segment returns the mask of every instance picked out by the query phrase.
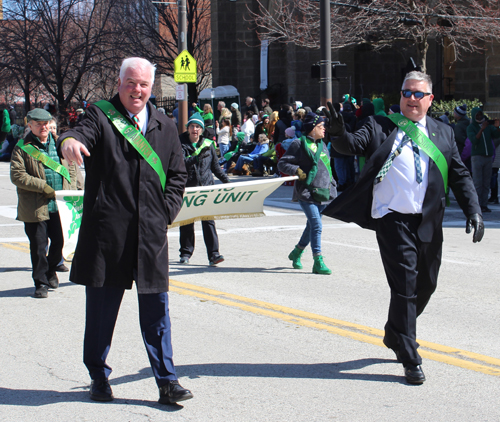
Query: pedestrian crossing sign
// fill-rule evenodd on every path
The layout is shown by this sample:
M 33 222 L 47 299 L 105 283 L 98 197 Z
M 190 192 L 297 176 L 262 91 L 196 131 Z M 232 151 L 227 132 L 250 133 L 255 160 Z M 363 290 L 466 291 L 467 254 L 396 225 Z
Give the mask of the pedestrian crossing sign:
M 178 83 L 197 83 L 197 65 L 196 61 L 190 53 L 186 49 L 178 55 L 174 61 L 174 81 Z

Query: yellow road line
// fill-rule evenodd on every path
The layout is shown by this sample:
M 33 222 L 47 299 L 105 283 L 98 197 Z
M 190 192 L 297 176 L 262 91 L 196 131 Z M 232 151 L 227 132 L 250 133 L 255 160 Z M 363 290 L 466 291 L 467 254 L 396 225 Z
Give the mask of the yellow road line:
M 219 303 L 227 306 L 236 307 L 242 310 L 282 320 L 289 323 L 327 331 L 334 334 L 382 347 L 386 346 L 382 343 L 383 331 L 377 329 L 290 308 L 215 290 L 173 280 L 170 280 L 171 291 Z M 487 356 L 430 342 L 418 340 L 420 346 L 419 351 L 422 357 L 432 360 L 490 375 L 500 376 L 500 359 Z
M 30 252 L 28 243 L 18 242 L 14 242 L 16 243 L 0 243 L 1 246 L 12 249 L 17 250 L 24 252 Z
M 294 324 L 327 331 L 331 333 L 378 346 L 385 347 L 382 341 L 384 332 L 378 329 L 331 318 L 294 309 L 223 292 L 186 283 L 170 280 L 171 290 L 180 294 L 193 296 L 216 302 L 225 305 L 239 308 L 246 311 L 275 318 Z M 426 341 L 418 340 L 420 345 L 419 352 L 422 357 L 490 375 L 500 376 L 500 359 Z M 0 243 L 4 247 L 29 253 L 29 243 L 17 242 L 15 243 Z

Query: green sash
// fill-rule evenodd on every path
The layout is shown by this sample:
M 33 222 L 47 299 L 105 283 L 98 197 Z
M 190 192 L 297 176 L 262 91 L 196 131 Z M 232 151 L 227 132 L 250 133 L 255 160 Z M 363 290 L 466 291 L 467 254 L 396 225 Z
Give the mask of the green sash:
M 311 147 L 312 142 L 309 141 L 305 135 L 300 138 L 303 147 L 311 160 L 313 161 L 316 167 L 309 172 L 308 180 L 305 182 L 308 184 L 312 183 L 316 175 L 317 171 L 317 165 L 318 159 L 321 159 L 325 165 L 330 175 L 330 180 L 333 176 L 332 175 L 331 163 L 327 155 L 323 151 L 323 142 L 319 142 L 317 145 L 317 150 L 315 155 Z
M 29 155 L 35 159 L 41 162 L 42 164 L 56 172 L 62 176 L 70 183 L 71 183 L 70 175 L 67 169 L 63 165 L 58 163 L 48 156 L 30 144 L 24 144 L 24 140 L 20 139 L 17 146 L 24 151 Z
M 205 138 L 200 146 L 195 150 L 191 156 L 198 156 L 201 151 L 203 148 L 208 147 L 213 144 L 215 147 L 215 141 Z
M 409 136 L 435 163 L 440 171 L 444 182 L 445 192 L 448 192 L 448 166 L 444 156 L 430 139 L 410 120 L 406 117 L 398 113 L 393 113 L 387 117 Z
M 165 191 L 166 177 L 160 158 L 143 135 L 141 131 L 137 130 L 112 104 L 104 100 L 102 100 L 94 104 L 102 110 L 112 123 L 125 138 L 137 151 L 140 154 L 159 176 L 163 191 Z
M 327 168 L 331 181 L 332 177 L 332 172 L 330 163 L 327 156 L 323 151 L 323 143 L 322 141 L 317 144 L 316 152 L 313 151 L 312 146 L 313 142 L 308 139 L 304 136 L 300 137 L 301 144 L 309 158 L 312 160 L 313 164 L 304 183 L 310 191 L 313 199 L 318 202 L 324 202 L 330 199 L 330 188 L 323 188 L 313 187 L 312 184 L 318 173 L 318 161 L 321 159 Z

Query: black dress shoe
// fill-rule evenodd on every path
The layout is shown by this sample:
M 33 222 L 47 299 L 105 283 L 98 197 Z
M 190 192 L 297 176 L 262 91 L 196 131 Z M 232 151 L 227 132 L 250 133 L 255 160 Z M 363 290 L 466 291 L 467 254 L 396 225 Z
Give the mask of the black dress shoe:
M 69 272 L 68 266 L 67 268 L 64 264 L 62 264 L 60 265 L 55 268 L 55 271 L 60 272 Z
M 185 389 L 179 384 L 178 380 L 173 380 L 164 385 L 159 388 L 160 396 L 158 402 L 161 404 L 171 404 L 186 400 L 193 398 L 193 395 L 190 390 Z
M 423 384 L 426 379 L 424 374 L 420 365 L 416 366 L 415 365 L 407 364 L 404 369 L 404 373 L 406 380 L 409 384 L 416 385 L 418 385 Z
M 100 378 L 98 379 L 92 380 L 90 387 L 90 399 L 97 401 L 111 401 L 114 399 L 110 385 L 107 378 Z
M 57 274 L 54 272 L 47 273 L 47 278 L 49 287 L 53 289 L 57 289 L 59 286 L 59 282 Z
M 37 285 L 34 296 L 36 298 L 47 298 L 48 296 L 48 286 L 43 284 L 38 286 Z

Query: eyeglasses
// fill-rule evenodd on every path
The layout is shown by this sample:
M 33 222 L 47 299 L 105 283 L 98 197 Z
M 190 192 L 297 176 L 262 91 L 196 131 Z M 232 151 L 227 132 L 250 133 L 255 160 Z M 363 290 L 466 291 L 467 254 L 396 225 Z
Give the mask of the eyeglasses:
M 42 127 L 47 126 L 49 125 L 49 121 L 37 121 L 31 120 L 30 123 L 37 127 Z
M 401 93 L 404 98 L 411 98 L 412 94 L 416 99 L 420 100 L 426 96 L 431 95 L 431 93 L 425 93 L 420 91 L 402 90 Z

